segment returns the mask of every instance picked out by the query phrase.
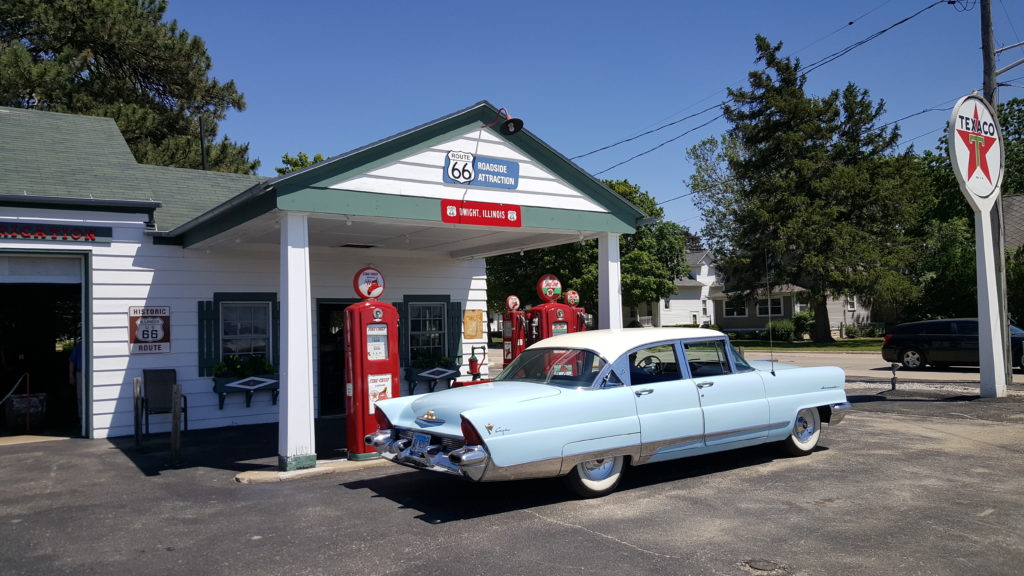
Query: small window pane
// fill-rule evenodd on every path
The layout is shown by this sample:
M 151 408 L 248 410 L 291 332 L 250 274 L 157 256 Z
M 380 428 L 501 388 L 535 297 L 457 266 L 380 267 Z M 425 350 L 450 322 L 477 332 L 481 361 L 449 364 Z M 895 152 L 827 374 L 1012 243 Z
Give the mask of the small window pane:
M 222 302 L 221 307 L 221 356 L 230 355 L 248 355 L 268 358 L 268 353 L 270 349 L 269 332 L 271 309 L 269 302 Z
M 409 339 L 410 357 L 414 365 L 438 364 L 443 357 L 447 355 L 446 344 L 446 303 L 410 303 L 408 307 L 409 317 Z

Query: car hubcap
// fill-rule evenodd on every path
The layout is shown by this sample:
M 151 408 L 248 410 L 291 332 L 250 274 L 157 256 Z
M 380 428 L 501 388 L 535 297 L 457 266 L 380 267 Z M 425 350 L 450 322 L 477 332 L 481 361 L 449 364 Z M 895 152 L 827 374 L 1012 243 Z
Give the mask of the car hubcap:
M 602 480 L 608 477 L 612 472 L 614 465 L 614 459 L 608 458 L 604 459 L 599 459 L 585 462 L 581 464 L 581 471 L 586 478 L 590 480 Z
M 798 415 L 794 428 L 794 435 L 799 442 L 804 443 L 811 439 L 817 430 L 817 428 L 814 423 L 813 419 L 807 417 L 804 411 Z
M 904 354 L 904 363 L 909 367 L 916 367 L 920 365 L 920 356 L 915 352 L 908 352 Z

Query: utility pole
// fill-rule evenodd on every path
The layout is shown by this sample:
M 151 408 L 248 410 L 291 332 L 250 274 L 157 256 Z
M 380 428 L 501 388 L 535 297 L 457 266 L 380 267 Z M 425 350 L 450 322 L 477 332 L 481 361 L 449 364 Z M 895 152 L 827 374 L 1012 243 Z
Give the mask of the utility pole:
M 992 22 L 991 0 L 981 0 L 981 30 L 983 65 L 983 95 L 995 111 L 998 103 L 998 76 L 1024 63 L 1024 59 L 1020 59 L 1000 69 L 996 69 L 996 57 L 999 53 L 1024 45 L 1024 41 L 996 50 L 994 44 Z M 1000 315 L 1005 320 L 1001 330 L 1006 362 L 1005 370 L 1008 382 L 1012 381 L 1012 371 L 1013 359 L 1010 354 L 1010 347 L 1008 331 L 1009 318 L 1008 311 L 1005 272 L 1005 236 L 1003 222 L 1002 195 L 992 212 L 993 226 L 997 232 L 993 239 L 997 256 L 997 285 Z
M 996 302 L 1000 322 L 999 331 L 1000 339 L 994 344 L 1002 346 L 1004 363 L 1002 369 L 1006 383 L 1012 382 L 1012 368 L 1013 362 L 1009 334 L 1009 322 L 1005 267 L 1005 231 L 1003 217 L 1003 203 L 1001 193 L 989 215 L 993 232 L 992 242 L 995 259 Z M 997 107 L 997 87 L 995 61 L 995 53 L 991 12 L 991 0 L 981 0 L 981 31 L 983 66 L 983 97 L 991 105 L 994 114 Z M 979 318 L 979 329 L 983 329 L 980 323 L 982 318 Z

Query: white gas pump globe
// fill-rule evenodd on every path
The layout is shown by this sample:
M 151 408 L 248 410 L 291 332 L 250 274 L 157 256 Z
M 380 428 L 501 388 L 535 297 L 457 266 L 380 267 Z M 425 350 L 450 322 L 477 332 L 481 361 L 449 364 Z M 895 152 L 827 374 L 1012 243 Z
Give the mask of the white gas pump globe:
M 952 167 L 965 197 L 977 213 L 989 210 L 998 197 L 1004 169 L 1004 148 L 1002 144 L 1002 133 L 991 105 L 983 98 L 974 93 L 960 99 L 952 111 L 948 134 L 948 146 Z

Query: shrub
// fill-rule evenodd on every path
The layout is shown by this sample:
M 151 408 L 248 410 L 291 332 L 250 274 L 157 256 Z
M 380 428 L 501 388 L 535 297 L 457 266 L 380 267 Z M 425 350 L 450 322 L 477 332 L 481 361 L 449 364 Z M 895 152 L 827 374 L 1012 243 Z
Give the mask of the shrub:
M 812 310 L 805 310 L 795 314 L 793 318 L 794 334 L 797 336 L 801 337 L 805 334 L 813 332 L 814 326 L 814 315 Z
M 776 320 L 769 322 L 766 326 L 766 332 L 773 340 L 788 341 L 792 341 L 794 334 L 794 322 L 784 319 L 782 320 Z
M 641 328 L 643 327 L 642 323 L 638 320 L 634 319 L 625 327 L 628 328 Z

